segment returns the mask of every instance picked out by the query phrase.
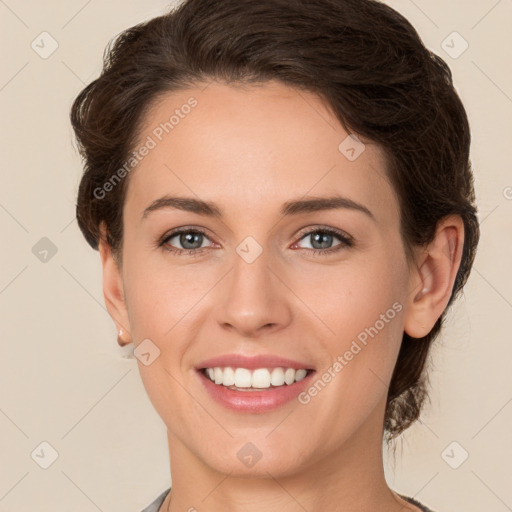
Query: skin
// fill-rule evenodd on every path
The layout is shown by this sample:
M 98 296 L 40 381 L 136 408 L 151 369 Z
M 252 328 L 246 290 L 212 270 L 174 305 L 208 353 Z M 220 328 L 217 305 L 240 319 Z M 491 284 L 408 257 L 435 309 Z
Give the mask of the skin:
M 193 95 L 199 104 L 131 171 L 124 208 L 124 236 L 121 261 L 116 261 L 104 237 L 100 245 L 106 305 L 117 326 L 136 347 L 147 337 L 160 349 L 160 355 L 149 367 L 137 362 L 149 398 L 167 426 L 173 492 L 160 511 L 207 510 L 211 512 L 377 510 L 386 512 L 418 509 L 399 498 L 387 485 L 383 472 L 382 431 L 386 394 L 404 331 L 417 338 L 427 335 L 447 305 L 460 261 L 463 239 L 463 224 L 459 217 L 448 217 L 439 224 L 434 242 L 427 247 L 415 250 L 415 260 L 408 262 L 399 230 L 399 203 L 386 176 L 386 162 L 382 149 L 366 141 L 365 151 L 351 162 L 337 148 L 348 134 L 317 96 L 274 82 L 244 87 L 214 83 L 164 95 L 148 112 L 141 124 L 140 142 Z M 256 414 L 229 410 L 210 399 L 193 368 L 205 359 L 225 353 L 271 354 L 309 362 L 319 376 L 347 351 L 358 334 L 375 323 L 396 302 L 403 307 L 321 392 L 304 405 L 294 400 L 271 412 Z M 364 205 L 374 217 L 354 209 L 342 208 L 284 216 L 279 213 L 284 202 L 338 194 Z M 223 212 L 222 219 L 171 208 L 156 209 L 142 218 L 145 208 L 166 194 L 214 202 Z M 197 241 L 199 255 L 173 253 L 158 244 L 163 235 L 178 227 L 202 229 L 207 235 Z M 332 227 L 350 235 L 355 243 L 349 248 L 334 236 L 327 248 L 342 247 L 338 252 L 325 253 L 306 232 Z M 263 252 L 249 265 L 235 250 L 248 235 L 259 243 Z M 251 469 L 242 464 L 236 454 L 249 441 L 263 454 Z M 183 251 L 179 236 L 167 240 L 167 245 Z

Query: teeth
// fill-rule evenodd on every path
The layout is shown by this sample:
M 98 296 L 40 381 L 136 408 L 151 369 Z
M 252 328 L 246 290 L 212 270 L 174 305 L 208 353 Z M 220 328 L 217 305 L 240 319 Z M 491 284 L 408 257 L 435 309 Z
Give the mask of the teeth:
M 259 368 L 251 371 L 245 368 L 236 368 L 228 367 L 224 368 L 218 367 L 213 368 L 207 368 L 205 371 L 206 376 L 217 385 L 222 385 L 228 387 L 244 388 L 265 389 L 281 386 L 285 384 L 290 385 L 303 379 L 308 373 L 306 369 L 281 368 L 279 367 L 271 369 L 263 368 Z
M 285 381 L 285 377 L 284 372 L 282 368 L 274 368 L 272 372 L 271 379 L 271 384 L 274 386 L 279 386 L 283 385 Z
M 224 369 L 223 375 L 222 384 L 227 386 L 234 385 L 235 385 L 235 373 L 232 368 L 229 367 Z
M 269 388 L 271 384 L 271 380 L 269 370 L 262 368 L 261 369 L 257 369 L 253 371 L 251 383 L 253 388 Z
M 234 373 L 235 383 L 234 382 L 235 387 L 247 388 L 251 387 L 251 373 L 249 370 L 242 368 L 237 368 Z M 223 371 L 219 368 L 216 368 L 216 370 Z M 224 385 L 223 381 L 221 385 Z
M 292 384 L 295 380 L 295 369 L 289 368 L 285 371 L 284 377 L 285 383 L 288 385 Z

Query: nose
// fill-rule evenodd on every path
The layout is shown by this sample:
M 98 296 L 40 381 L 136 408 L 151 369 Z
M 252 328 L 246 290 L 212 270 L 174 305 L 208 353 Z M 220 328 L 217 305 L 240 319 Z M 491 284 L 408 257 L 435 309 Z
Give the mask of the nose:
M 224 330 L 231 331 L 243 337 L 254 338 L 286 327 L 292 319 L 291 304 L 292 293 L 285 284 L 284 266 L 270 260 L 265 251 L 254 261 L 250 264 L 236 253 L 233 259 L 233 267 L 226 277 L 219 300 L 217 312 L 218 322 Z

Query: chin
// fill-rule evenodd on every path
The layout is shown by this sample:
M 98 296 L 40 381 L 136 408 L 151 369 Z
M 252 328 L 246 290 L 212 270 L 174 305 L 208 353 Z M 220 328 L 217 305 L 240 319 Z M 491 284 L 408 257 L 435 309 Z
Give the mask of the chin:
M 281 444 L 280 449 L 267 441 L 262 440 L 253 442 L 249 441 L 239 442 L 234 442 L 234 446 L 225 450 L 225 454 L 213 453 L 209 450 L 208 456 L 202 460 L 217 472 L 239 478 L 269 478 L 270 475 L 276 478 L 289 476 L 298 472 L 307 465 L 304 459 L 304 451 L 302 446 L 300 452 L 303 456 L 298 460 L 298 450 L 291 445 L 285 447 Z

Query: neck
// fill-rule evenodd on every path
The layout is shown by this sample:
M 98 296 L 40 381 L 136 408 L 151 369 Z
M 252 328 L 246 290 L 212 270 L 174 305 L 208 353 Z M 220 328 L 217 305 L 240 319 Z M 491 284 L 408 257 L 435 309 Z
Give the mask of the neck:
M 382 429 L 379 422 L 369 422 L 335 450 L 315 460 L 302 461 L 299 469 L 292 473 L 267 470 L 261 471 L 256 475 L 241 477 L 232 472 L 219 472 L 194 455 L 175 435 L 168 431 L 168 436 L 171 465 L 172 491 L 160 510 L 170 512 L 207 510 L 211 512 L 259 512 L 263 510 L 270 512 L 294 512 L 306 510 L 310 512 L 333 512 L 341 510 L 345 512 L 367 511 L 392 512 L 418 511 L 416 507 L 408 504 L 389 488 L 385 480 L 382 453 Z

